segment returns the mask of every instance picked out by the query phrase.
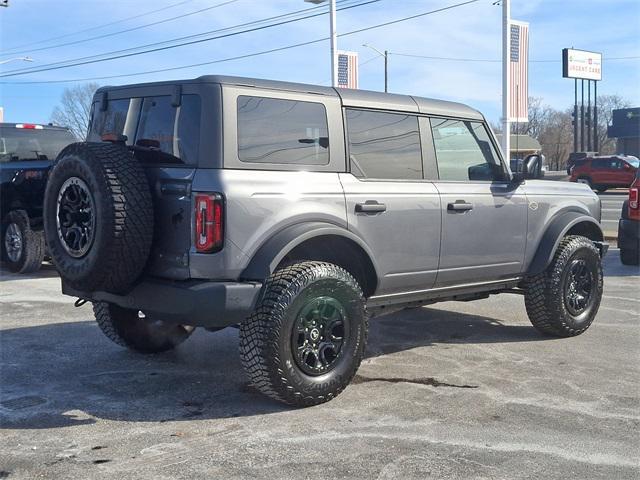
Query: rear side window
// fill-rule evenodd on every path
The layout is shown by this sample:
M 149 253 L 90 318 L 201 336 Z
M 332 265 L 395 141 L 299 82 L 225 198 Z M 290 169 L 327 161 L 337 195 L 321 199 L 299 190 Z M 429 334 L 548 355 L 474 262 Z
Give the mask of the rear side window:
M 483 123 L 479 122 L 437 118 L 431 118 L 434 145 L 436 153 L 439 176 L 440 180 L 457 181 L 483 181 L 502 180 L 504 176 L 504 171 L 485 127 Z
M 241 162 L 304 165 L 327 165 L 329 161 L 329 143 L 327 117 L 325 107 L 321 103 L 249 96 L 239 96 L 237 100 L 237 121 L 238 157 Z
M 380 179 L 423 179 L 421 146 L 417 116 L 414 115 L 347 109 L 346 114 L 351 171 L 355 176 Z

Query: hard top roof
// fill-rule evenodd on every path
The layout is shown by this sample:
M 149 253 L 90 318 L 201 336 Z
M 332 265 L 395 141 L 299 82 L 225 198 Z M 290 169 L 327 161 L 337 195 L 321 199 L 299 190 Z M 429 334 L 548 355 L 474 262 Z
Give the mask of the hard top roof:
M 271 80 L 218 75 L 205 75 L 194 79 L 144 83 L 132 85 L 112 86 L 101 87 L 96 93 L 133 87 L 138 88 L 167 85 L 188 84 L 216 84 L 242 86 L 320 95 L 340 98 L 344 106 L 397 110 L 436 115 L 476 119 L 480 120 L 484 118 L 480 112 L 466 105 L 460 103 L 413 96 L 385 93 L 372 91 L 337 88 L 306 84 Z

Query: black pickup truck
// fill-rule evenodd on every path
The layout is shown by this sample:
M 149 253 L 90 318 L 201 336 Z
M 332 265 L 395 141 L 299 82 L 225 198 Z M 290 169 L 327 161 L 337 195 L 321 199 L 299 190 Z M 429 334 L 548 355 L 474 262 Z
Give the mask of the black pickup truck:
M 45 243 L 42 228 L 42 213 L 44 192 L 50 168 L 58 153 L 66 146 L 76 140 L 72 133 L 66 128 L 56 126 L 21 123 L 0 123 L 0 207 L 2 234 L 2 259 L 11 271 L 22 273 L 32 272 L 39 269 L 45 254 Z

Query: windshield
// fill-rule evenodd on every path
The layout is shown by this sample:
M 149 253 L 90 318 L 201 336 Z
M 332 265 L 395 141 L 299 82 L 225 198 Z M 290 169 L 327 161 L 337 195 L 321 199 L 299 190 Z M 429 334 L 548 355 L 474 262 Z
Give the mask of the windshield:
M 21 129 L 13 127 L 0 127 L 0 162 L 42 160 L 54 160 L 60 151 L 69 144 L 75 142 L 74 136 L 68 130 L 34 129 Z
M 631 156 L 626 156 L 625 159 L 625 161 L 637 169 L 640 168 L 640 161 L 638 158 Z

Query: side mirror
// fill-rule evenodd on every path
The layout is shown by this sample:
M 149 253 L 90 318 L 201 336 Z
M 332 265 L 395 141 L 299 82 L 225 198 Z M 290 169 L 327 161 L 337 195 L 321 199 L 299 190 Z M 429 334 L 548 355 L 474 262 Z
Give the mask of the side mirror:
M 524 159 L 522 167 L 522 172 L 526 179 L 537 179 L 542 177 L 542 155 L 533 154 L 529 155 Z

